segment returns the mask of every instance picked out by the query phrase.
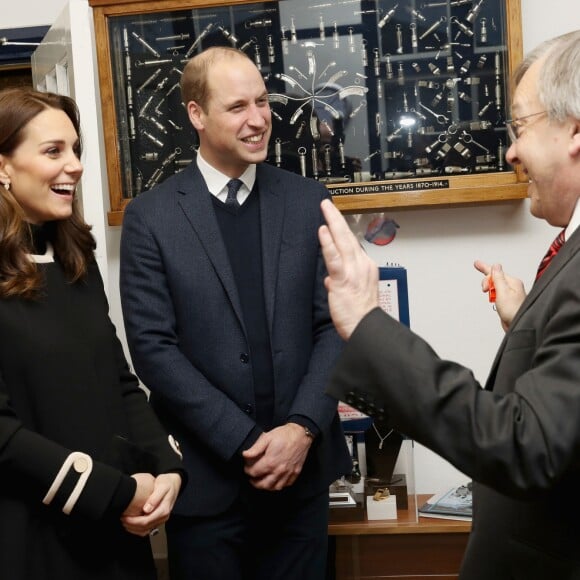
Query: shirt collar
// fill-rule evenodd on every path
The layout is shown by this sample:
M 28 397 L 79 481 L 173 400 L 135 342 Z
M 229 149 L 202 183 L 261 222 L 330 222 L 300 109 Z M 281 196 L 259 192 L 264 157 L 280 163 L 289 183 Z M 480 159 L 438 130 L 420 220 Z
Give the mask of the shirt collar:
M 206 161 L 198 150 L 197 155 L 197 165 L 205 181 L 210 193 L 224 202 L 227 195 L 227 184 L 231 178 L 217 170 Z M 238 193 L 238 200 L 241 205 L 246 200 L 253 188 L 256 178 L 256 164 L 250 164 L 239 178 L 243 184 Z
M 568 226 L 566 227 L 564 236 L 566 241 L 569 239 L 580 224 L 580 197 L 576 202 L 574 210 Z

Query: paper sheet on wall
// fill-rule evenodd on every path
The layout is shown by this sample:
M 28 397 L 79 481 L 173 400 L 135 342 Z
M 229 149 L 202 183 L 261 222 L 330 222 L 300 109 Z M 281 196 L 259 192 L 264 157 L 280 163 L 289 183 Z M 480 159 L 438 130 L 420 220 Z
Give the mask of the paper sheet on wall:
M 398 286 L 397 280 L 379 280 L 379 305 L 389 315 L 397 320 L 400 320 L 399 313 Z
M 379 303 L 382 309 L 394 318 L 407 326 L 410 326 L 407 274 L 406 268 L 399 266 L 379 267 Z

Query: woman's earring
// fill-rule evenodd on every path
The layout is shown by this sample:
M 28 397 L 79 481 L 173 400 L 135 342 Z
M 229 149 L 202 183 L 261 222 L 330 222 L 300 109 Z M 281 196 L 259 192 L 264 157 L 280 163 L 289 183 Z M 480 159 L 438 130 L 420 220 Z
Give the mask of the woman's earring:
M 0 182 L 4 187 L 7 191 L 11 191 L 10 190 L 11 183 L 9 179 L 8 180 L 2 181 L 0 181 Z

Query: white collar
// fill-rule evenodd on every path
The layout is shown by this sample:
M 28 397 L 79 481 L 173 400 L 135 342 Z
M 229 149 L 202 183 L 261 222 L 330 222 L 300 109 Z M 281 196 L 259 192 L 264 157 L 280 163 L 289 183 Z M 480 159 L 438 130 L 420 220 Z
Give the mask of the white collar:
M 201 173 L 211 194 L 218 198 L 224 202 L 227 194 L 227 184 L 230 178 L 216 169 L 207 162 L 198 150 L 197 157 L 197 166 Z M 242 204 L 248 197 L 254 185 L 256 178 L 256 164 L 250 164 L 239 178 L 243 184 L 238 193 L 238 201 Z
M 28 254 L 29 259 L 33 262 L 38 263 L 49 263 L 54 262 L 54 251 L 52 246 L 49 242 L 46 245 L 46 251 L 43 255 L 35 254 Z
M 571 218 L 568 225 L 565 230 L 565 235 L 564 233 L 565 241 L 569 239 L 580 224 L 580 198 L 578 198 Z

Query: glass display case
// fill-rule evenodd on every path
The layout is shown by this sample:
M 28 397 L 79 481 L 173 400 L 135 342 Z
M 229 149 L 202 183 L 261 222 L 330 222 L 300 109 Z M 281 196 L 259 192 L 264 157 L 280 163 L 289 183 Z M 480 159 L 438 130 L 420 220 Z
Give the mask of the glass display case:
M 525 197 L 524 179 L 503 160 L 508 143 L 505 125 L 510 100 L 508 82 L 512 69 L 521 57 L 520 0 L 284 0 L 276 2 L 212 2 L 142 1 L 89 0 L 94 15 L 104 121 L 109 130 L 105 137 L 111 199 L 110 224 L 121 223 L 123 207 L 133 198 L 189 164 L 199 143 L 180 98 L 179 81 L 187 60 L 210 45 L 234 46 L 248 54 L 261 72 L 269 93 L 273 127 L 267 162 L 326 183 L 338 206 L 349 211 L 364 211 L 386 207 L 479 202 Z

